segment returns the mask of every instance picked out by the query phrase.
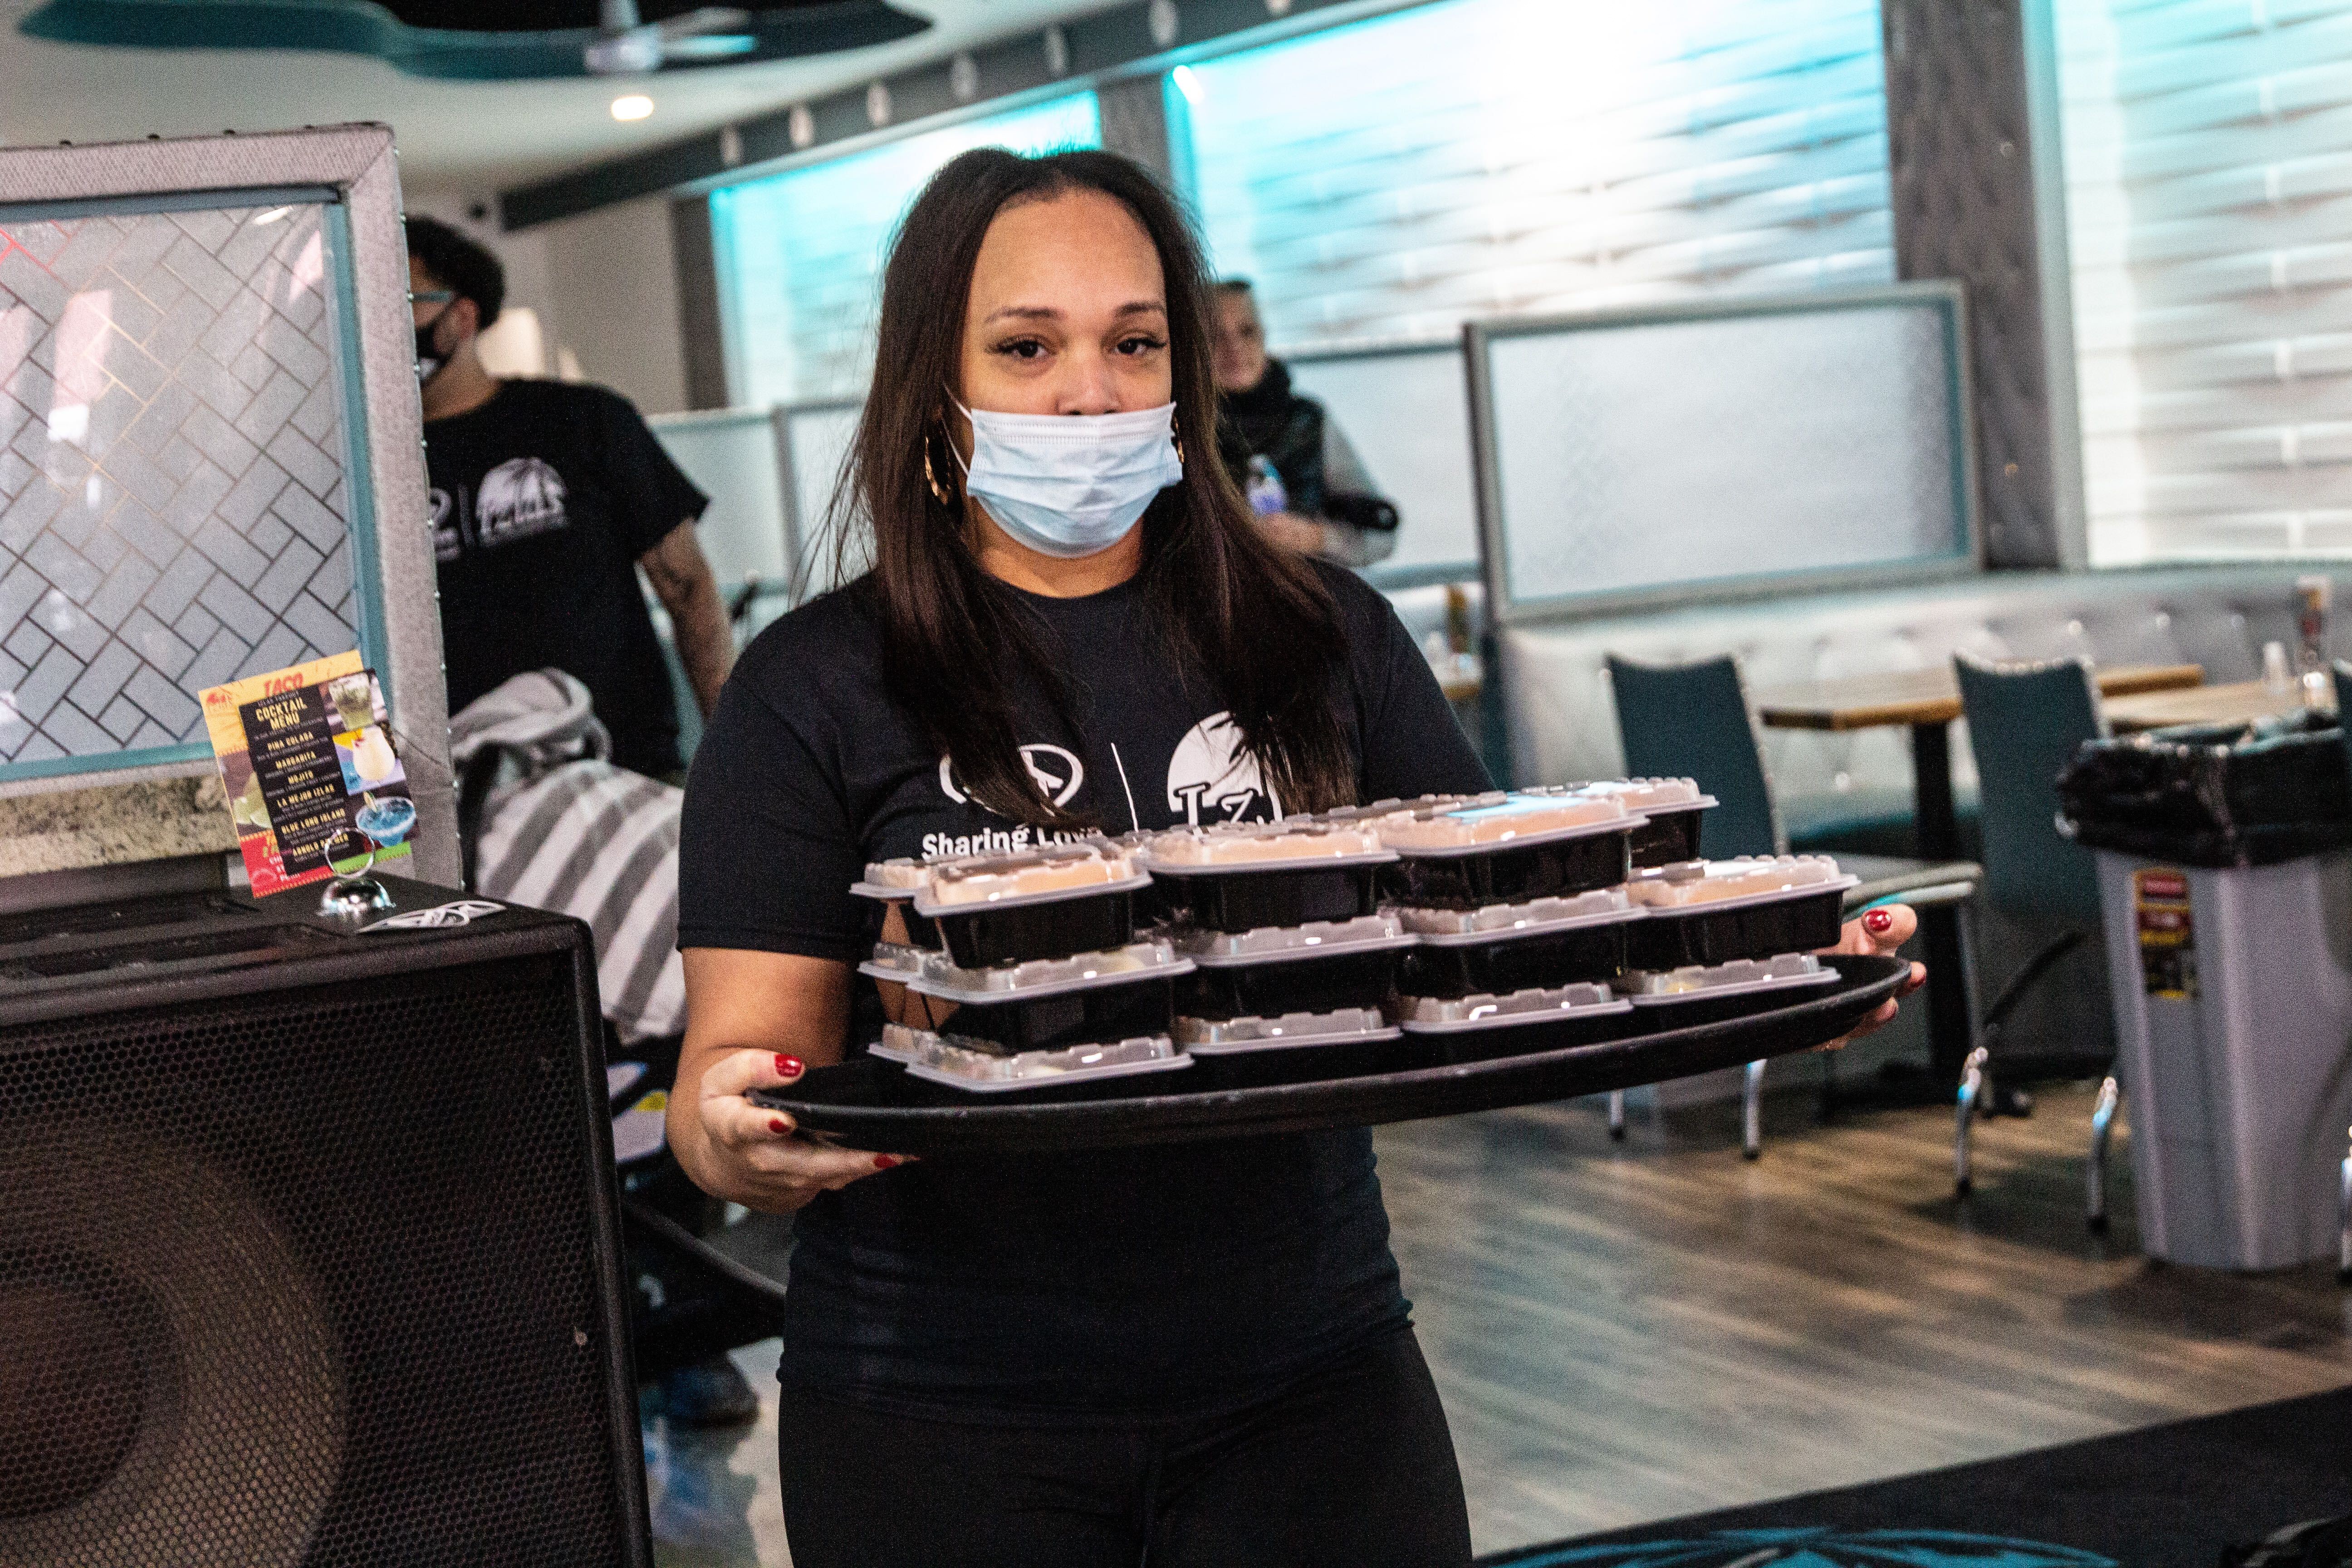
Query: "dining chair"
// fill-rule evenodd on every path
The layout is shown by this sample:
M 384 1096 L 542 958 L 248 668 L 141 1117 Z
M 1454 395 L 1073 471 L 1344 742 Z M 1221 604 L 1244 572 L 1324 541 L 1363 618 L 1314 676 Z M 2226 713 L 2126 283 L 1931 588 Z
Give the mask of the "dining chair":
M 1649 665 L 1610 654 L 1607 662 L 1629 776 L 1689 777 L 1718 802 L 1701 819 L 1700 852 L 1708 858 L 1786 854 L 1789 841 L 1774 796 L 1740 663 L 1733 655 L 1678 665 Z M 1906 902 L 1920 907 L 1964 900 L 1973 896 L 1979 869 L 1972 864 L 1840 855 L 1840 865 L 1864 875 L 1864 886 L 1847 900 L 1849 916 L 1874 902 Z M 1766 1062 L 1747 1063 L 1743 1077 L 1743 1155 L 1751 1160 L 1761 1155 L 1760 1112 Z M 1624 1136 L 1624 1095 L 1617 1090 L 1608 1098 L 1611 1137 Z M 1967 984 L 1965 975 L 1944 983 Z
M 1970 1142 L 1975 1118 L 1994 1112 L 1994 1076 L 2013 1081 L 2101 1076 L 2086 1184 L 2086 1217 L 2095 1231 L 2106 1226 L 2105 1164 L 2117 1099 L 2112 1043 L 2105 1052 L 2012 1053 L 1998 1050 L 2010 1017 L 2035 984 L 2101 928 L 2101 904 L 2093 855 L 2060 833 L 2056 779 L 2084 742 L 2106 736 L 2090 663 L 2080 658 L 2037 663 L 1999 664 L 1958 655 L 1955 666 L 1979 781 L 1986 900 L 2007 914 L 2063 928 L 2010 976 L 1982 1016 L 1981 1041 L 1972 1052 L 1958 1100 L 1955 1146 L 1955 1188 L 1964 1194 L 1971 1185 Z

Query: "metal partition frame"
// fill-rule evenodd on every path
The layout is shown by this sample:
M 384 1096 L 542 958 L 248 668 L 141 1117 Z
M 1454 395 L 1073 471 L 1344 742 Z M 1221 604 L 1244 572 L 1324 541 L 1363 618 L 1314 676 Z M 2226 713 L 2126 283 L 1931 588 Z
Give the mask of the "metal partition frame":
M 347 506 L 362 649 L 381 675 L 419 816 L 415 875 L 454 885 L 460 870 L 448 755 L 447 711 L 408 284 L 406 245 L 392 131 L 364 124 L 299 132 L 0 151 L 0 216 L 37 219 L 99 212 L 160 213 L 232 205 L 242 196 L 287 194 L 331 205 L 329 263 L 343 270 L 339 321 Z M 83 791 L 92 798 L 55 807 L 113 814 L 164 811 L 174 795 L 152 788 L 158 782 L 208 778 L 215 767 L 208 755 L 150 763 L 66 771 L 0 784 L 0 798 Z M 155 821 L 152 834 L 134 827 L 127 846 L 78 863 L 106 864 L 184 851 L 190 823 Z M 217 812 L 220 848 L 233 847 L 234 830 L 225 802 Z M 175 849 L 142 848 L 148 839 L 179 841 Z M 201 826 L 193 837 L 210 845 Z
M 800 566 L 793 520 L 790 461 L 784 408 L 778 406 L 766 408 L 719 408 L 650 416 L 646 422 L 658 438 L 669 431 L 697 431 L 719 426 L 764 425 L 773 451 L 779 489 L 778 513 L 781 533 L 777 542 L 782 556 L 782 569 L 777 578 L 762 578 L 763 592 L 770 583 L 781 584 L 793 581 Z M 741 586 L 742 576 L 720 578 L 721 587 L 730 590 Z
M 1654 607 L 1938 581 L 1979 572 L 1982 563 L 1966 306 L 1961 286 L 1945 279 L 1880 287 L 1553 316 L 1469 322 L 1464 330 L 1488 615 L 1495 624 L 1602 615 Z M 1674 582 L 1660 585 L 1533 598 L 1515 598 L 1508 579 L 1491 349 L 1497 341 L 1583 330 L 1922 307 L 1939 311 L 1946 365 L 1953 503 L 1964 537 L 1963 547 L 1949 556 Z
M 814 561 L 825 519 L 822 514 L 804 517 L 800 503 L 801 481 L 804 477 L 798 472 L 792 451 L 791 432 L 793 419 L 798 416 L 838 413 L 863 408 L 863 398 L 836 398 L 778 405 L 774 410 L 779 456 L 779 472 L 783 486 L 788 553 L 793 564 L 793 591 L 795 604 L 830 588 L 833 584 L 816 581 L 820 564 Z
M 1438 341 L 1410 340 L 1280 353 L 1277 357 L 1292 366 L 1397 358 L 1409 355 L 1456 354 L 1462 352 L 1462 342 L 1451 338 Z M 1475 554 L 1464 559 L 1400 566 L 1381 563 L 1363 569 L 1361 574 L 1377 587 L 1394 589 L 1480 579 L 1484 563 Z M 1469 482 L 1474 510 L 1474 535 L 1478 545 L 1483 547 L 1483 532 L 1475 520 L 1477 482 L 1474 472 Z M 1466 443 L 1461 456 L 1466 470 L 1475 463 L 1475 443 Z M 1402 527 L 1412 527 L 1413 515 L 1410 508 L 1399 505 Z

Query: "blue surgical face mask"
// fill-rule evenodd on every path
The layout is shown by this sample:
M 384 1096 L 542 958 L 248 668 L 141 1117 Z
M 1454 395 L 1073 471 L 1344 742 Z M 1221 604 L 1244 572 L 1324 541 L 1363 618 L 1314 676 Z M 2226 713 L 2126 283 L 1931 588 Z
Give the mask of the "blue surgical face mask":
M 1182 460 L 1173 440 L 1173 402 L 1155 408 L 1101 416 L 1033 416 L 966 409 L 973 432 L 973 451 L 966 468 L 966 488 L 1007 533 L 1029 548 L 1055 558 L 1075 559 L 1097 553 L 1125 539 L 1160 490 L 1181 480 Z

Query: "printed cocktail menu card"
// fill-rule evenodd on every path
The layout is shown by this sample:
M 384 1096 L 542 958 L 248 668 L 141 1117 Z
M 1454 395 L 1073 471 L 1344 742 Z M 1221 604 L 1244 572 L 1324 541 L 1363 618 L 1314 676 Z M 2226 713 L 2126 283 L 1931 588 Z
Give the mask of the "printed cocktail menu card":
M 200 695 L 252 889 L 262 896 L 408 854 L 416 813 L 391 735 L 380 685 L 357 651 L 206 689 Z

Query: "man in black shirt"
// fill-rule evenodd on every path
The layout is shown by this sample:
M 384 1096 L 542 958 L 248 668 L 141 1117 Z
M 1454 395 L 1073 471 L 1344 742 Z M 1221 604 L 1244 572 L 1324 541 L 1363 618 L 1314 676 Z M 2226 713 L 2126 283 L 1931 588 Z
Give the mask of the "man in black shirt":
M 709 501 L 674 465 L 628 400 L 603 387 L 491 377 L 480 361 L 475 339 L 498 319 L 505 289 L 501 267 L 487 250 L 444 224 L 413 217 L 407 234 L 449 708 L 452 714 L 518 673 L 553 667 L 580 679 L 610 735 L 614 765 L 674 784 L 684 782 L 672 682 L 635 569 L 641 566 L 671 618 L 675 646 L 698 706 L 709 714 L 733 660 L 732 639 L 712 572 L 697 542 L 695 522 Z M 757 1397 L 728 1358 L 720 1356 L 663 1375 L 657 1398 L 673 1425 L 733 1425 L 757 1416 Z M 650 1191 L 668 1216 L 700 1230 L 702 1196 L 681 1181 Z
M 675 780 L 683 768 L 671 682 L 635 569 L 641 566 L 670 616 L 679 659 L 701 710 L 710 711 L 732 658 L 731 638 L 716 584 L 693 527 L 709 500 L 677 470 L 628 401 L 603 387 L 491 377 L 477 354 L 476 336 L 497 321 L 505 291 L 501 268 L 490 253 L 446 225 L 418 217 L 407 228 L 450 710 L 454 712 L 518 672 L 554 666 L 582 680 L 613 740 L 612 761 L 636 773 Z

